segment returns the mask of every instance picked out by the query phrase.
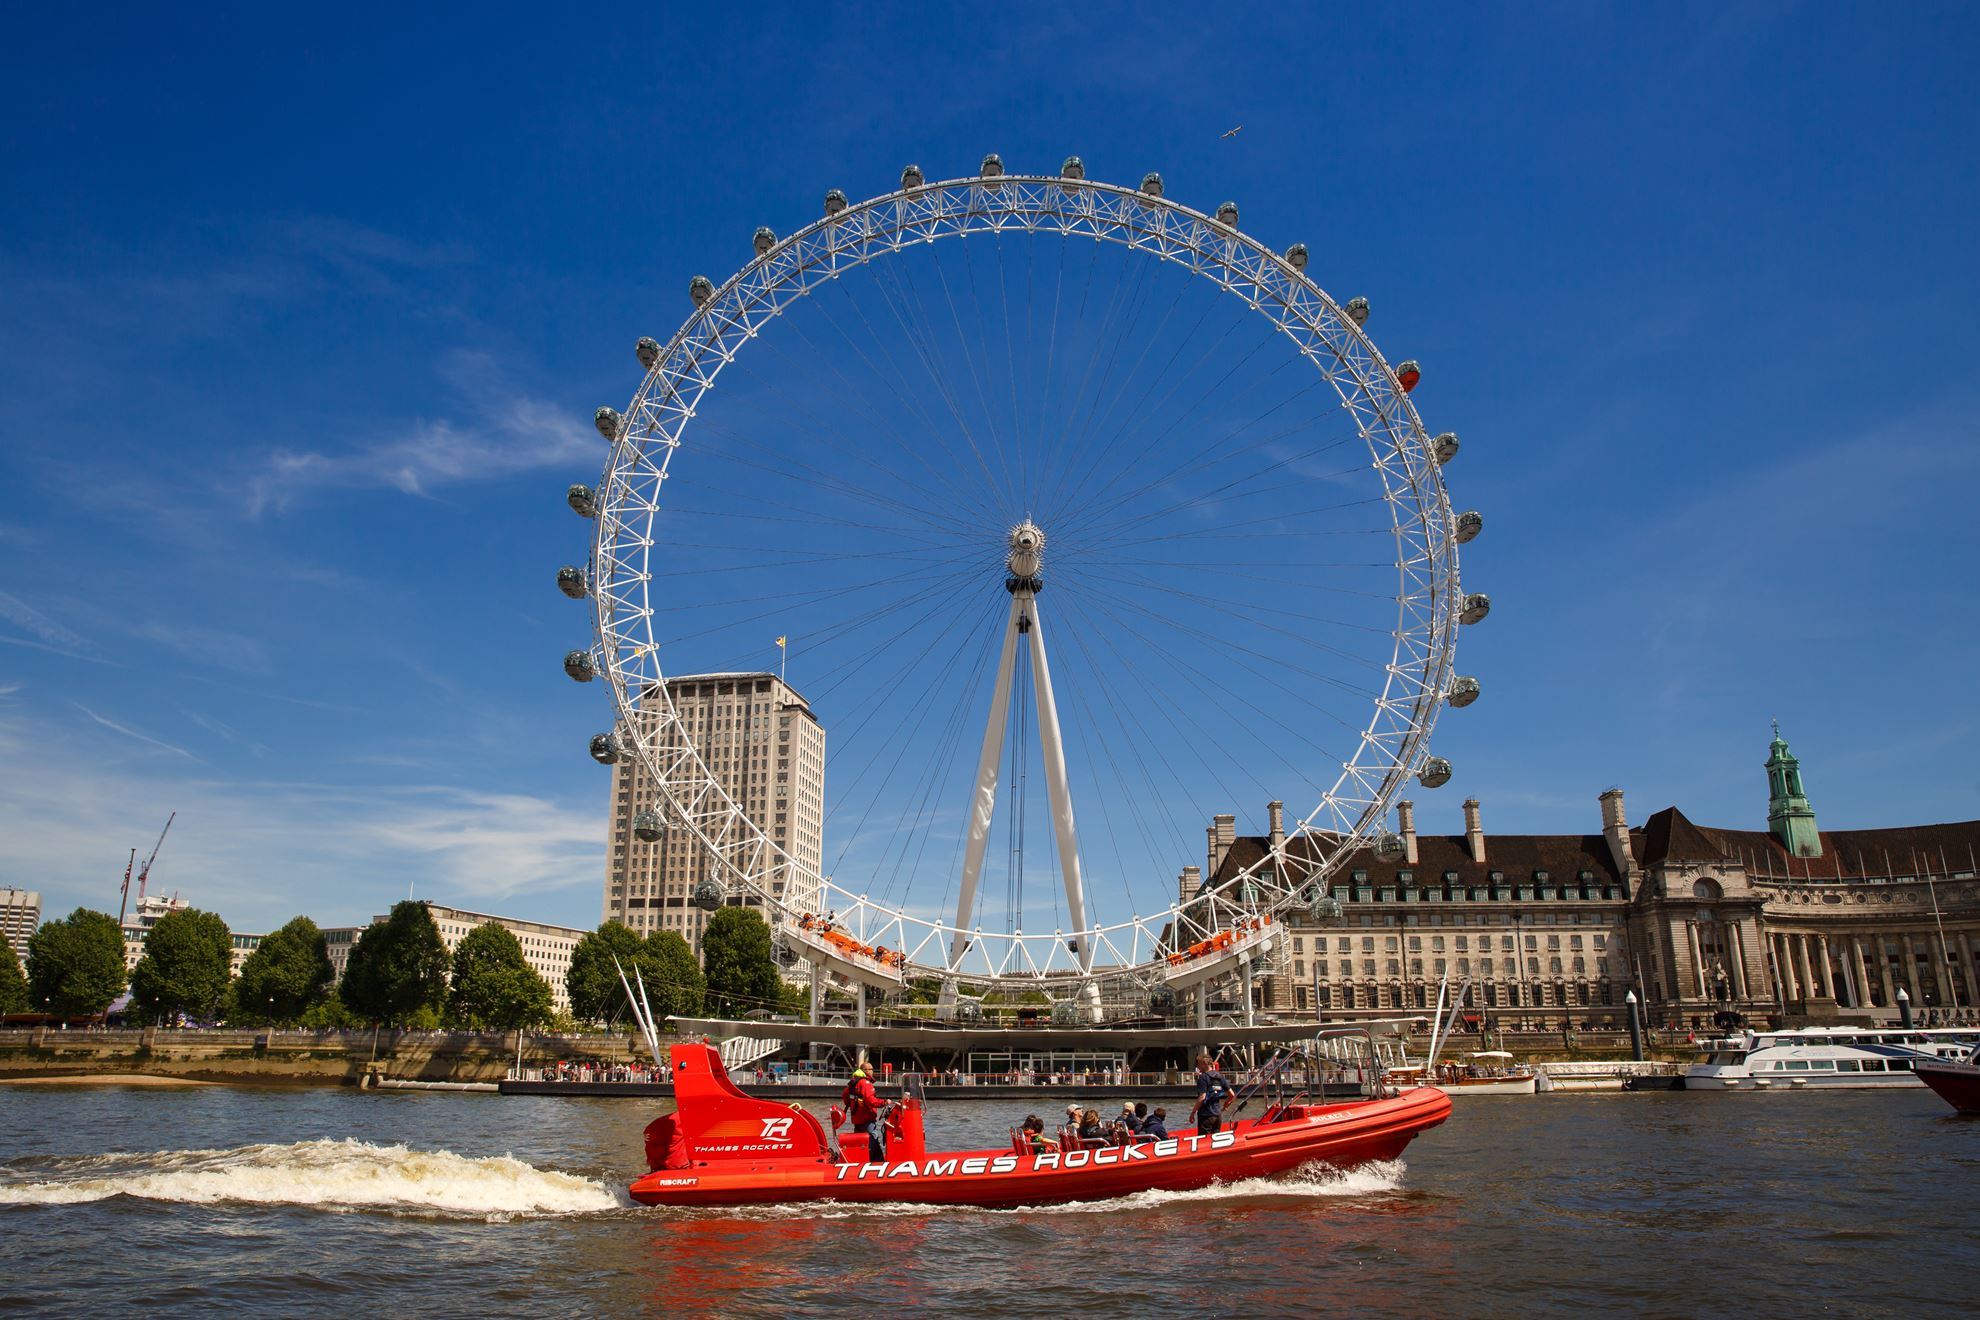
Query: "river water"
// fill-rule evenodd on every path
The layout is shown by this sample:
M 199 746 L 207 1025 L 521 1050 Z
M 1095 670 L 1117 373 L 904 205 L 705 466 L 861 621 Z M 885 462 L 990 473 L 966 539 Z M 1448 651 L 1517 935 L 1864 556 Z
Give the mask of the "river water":
M 637 1168 L 650 1102 L 218 1087 L 191 1089 L 0 1087 L 0 1314 L 114 1313 L 192 1306 L 207 1314 L 584 1315 L 588 1314 L 1159 1316 L 1312 1315 L 1572 1316 L 1597 1311 L 1673 1316 L 1781 1314 L 1972 1315 L 1980 1282 L 1980 1120 L 1959 1120 L 1930 1092 L 1728 1095 L 1674 1093 L 1467 1097 L 1397 1165 L 1070 1208 L 1002 1212 L 912 1208 L 669 1212 L 629 1206 L 621 1189 Z M 939 1102 L 929 1120 L 931 1147 L 999 1144 L 1019 1108 L 990 1102 Z

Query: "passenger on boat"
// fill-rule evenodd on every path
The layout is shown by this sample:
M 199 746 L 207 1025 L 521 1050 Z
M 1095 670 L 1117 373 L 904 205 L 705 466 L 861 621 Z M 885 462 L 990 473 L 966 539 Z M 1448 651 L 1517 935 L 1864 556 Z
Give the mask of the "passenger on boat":
M 1206 1136 L 1216 1134 L 1222 1127 L 1222 1106 L 1233 1093 L 1231 1086 L 1218 1069 L 1212 1056 L 1206 1052 L 1198 1055 L 1196 1077 L 1198 1097 L 1191 1111 L 1196 1119 L 1199 1134 Z
M 1140 1141 L 1159 1141 L 1169 1139 L 1169 1134 L 1166 1125 L 1166 1108 L 1157 1108 L 1144 1122 L 1140 1130 Z
M 1056 1144 L 1043 1133 L 1043 1120 L 1036 1115 L 1029 1115 L 1024 1119 L 1020 1130 L 1028 1146 L 1034 1150 L 1057 1149 Z
M 842 1092 L 841 1102 L 845 1107 L 854 1132 L 866 1134 L 868 1138 L 869 1160 L 882 1163 L 885 1158 L 885 1138 L 884 1125 L 880 1120 L 880 1102 L 865 1065 L 856 1065 L 851 1078 Z
M 1138 1133 L 1140 1124 L 1133 1102 L 1124 1102 L 1121 1114 L 1115 1124 L 1119 1140 L 1118 1144 L 1130 1144 Z
M 1110 1144 L 1107 1131 L 1102 1125 L 1098 1111 L 1091 1109 L 1086 1109 L 1081 1116 L 1077 1131 L 1077 1135 L 1082 1145 L 1089 1143 L 1102 1144 Z

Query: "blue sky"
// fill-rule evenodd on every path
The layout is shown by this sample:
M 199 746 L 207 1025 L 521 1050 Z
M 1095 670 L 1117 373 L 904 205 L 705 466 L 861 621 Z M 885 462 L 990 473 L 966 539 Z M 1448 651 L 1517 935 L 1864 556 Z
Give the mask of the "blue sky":
M 584 626 L 549 576 L 584 550 L 560 491 L 603 459 L 589 412 L 633 391 L 632 339 L 678 325 L 689 275 L 733 271 L 756 224 L 795 230 L 835 185 L 857 198 L 887 190 L 910 159 L 947 178 L 995 149 L 1013 169 L 1049 170 L 1076 151 L 1095 177 L 1128 182 L 1160 169 L 1173 196 L 1205 209 L 1230 196 L 1266 243 L 1308 242 L 1323 288 L 1371 297 L 1384 350 L 1425 362 L 1419 409 L 1466 440 L 1451 482 L 1488 520 L 1464 573 L 1495 605 L 1461 650 L 1487 697 L 1438 728 L 1460 778 L 1419 802 L 1427 829 L 1455 829 L 1463 795 L 1483 798 L 1488 832 L 1593 830 L 1598 791 L 1620 784 L 1636 818 L 1674 801 L 1705 823 L 1759 827 L 1768 718 L 1782 719 L 1826 826 L 1871 826 L 1980 816 L 1969 684 L 1979 631 L 1971 582 L 1980 211 L 1970 10 L 1672 5 L 1650 18 L 1582 5 L 1499 11 L 1234 8 L 1213 29 L 1200 8 L 785 9 L 575 19 L 485 5 L 453 13 L 100 10 L 81 20 L 20 16 L 0 69 L 0 881 L 43 890 L 49 910 L 112 905 L 126 855 L 181 812 L 153 879 L 253 930 L 305 911 L 327 923 L 361 919 L 405 893 L 587 926 L 597 919 L 606 781 L 582 753 L 604 699 L 557 673 Z M 1254 828 L 1261 802 L 1228 803 Z

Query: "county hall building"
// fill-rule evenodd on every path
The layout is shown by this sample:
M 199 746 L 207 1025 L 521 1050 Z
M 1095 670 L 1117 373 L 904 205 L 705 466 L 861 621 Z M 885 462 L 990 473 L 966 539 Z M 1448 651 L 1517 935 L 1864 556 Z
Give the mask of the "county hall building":
M 1418 835 L 1410 802 L 1397 805 L 1403 856 L 1389 863 L 1364 850 L 1333 877 L 1344 916 L 1324 927 L 1294 915 L 1277 950 L 1254 979 L 1255 1011 L 1351 1020 L 1434 1008 L 1439 981 L 1470 982 L 1466 1018 L 1505 1027 L 1609 1026 L 1621 1022 L 1626 992 L 1635 990 L 1653 1024 L 1702 1027 L 1723 1010 L 1788 1021 L 1895 1020 L 1900 990 L 1918 1014 L 1973 1017 L 1980 975 L 1980 821 L 1851 831 L 1821 831 L 1803 786 L 1799 763 L 1776 731 L 1765 767 L 1771 792 L 1765 831 L 1702 827 L 1671 806 L 1632 827 L 1619 788 L 1599 795 L 1599 832 L 1561 835 L 1487 835 L 1478 801 L 1466 801 L 1462 836 Z M 1236 836 L 1233 816 L 1217 815 L 1208 830 L 1206 868 L 1212 886 L 1236 876 L 1280 845 L 1297 853 L 1299 839 L 1284 840 L 1275 802 L 1272 835 Z M 1181 881 L 1185 897 L 1201 884 L 1190 866 Z

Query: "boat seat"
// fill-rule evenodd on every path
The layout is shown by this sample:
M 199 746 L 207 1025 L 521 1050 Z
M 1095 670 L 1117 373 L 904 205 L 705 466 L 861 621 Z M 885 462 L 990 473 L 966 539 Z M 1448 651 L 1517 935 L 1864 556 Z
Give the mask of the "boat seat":
M 1030 1153 L 1032 1147 L 1026 1135 L 1021 1130 L 1013 1129 L 1012 1134 L 1012 1147 L 1014 1153 L 1021 1156 Z
M 839 1134 L 840 1153 L 847 1162 L 863 1163 L 869 1162 L 869 1135 L 863 1132 L 846 1132 Z

